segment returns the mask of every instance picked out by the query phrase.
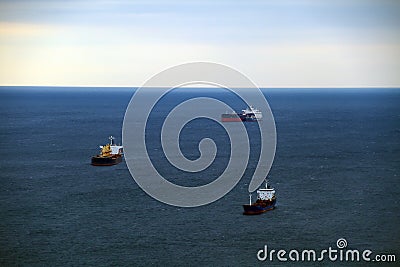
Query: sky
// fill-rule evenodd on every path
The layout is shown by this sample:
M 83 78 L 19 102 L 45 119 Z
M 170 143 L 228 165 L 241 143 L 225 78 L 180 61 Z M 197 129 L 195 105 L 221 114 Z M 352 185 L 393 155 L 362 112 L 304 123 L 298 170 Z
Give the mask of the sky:
M 60 0 L 0 0 L 0 85 L 89 86 L 141 86 L 145 81 L 166 68 L 183 63 L 198 61 L 209 61 L 228 65 L 240 71 L 262 87 L 400 87 L 400 0 L 310 0 L 220 1 L 205 0 L 171 1 L 151 0 L 147 1 L 109 0 L 64 1 Z

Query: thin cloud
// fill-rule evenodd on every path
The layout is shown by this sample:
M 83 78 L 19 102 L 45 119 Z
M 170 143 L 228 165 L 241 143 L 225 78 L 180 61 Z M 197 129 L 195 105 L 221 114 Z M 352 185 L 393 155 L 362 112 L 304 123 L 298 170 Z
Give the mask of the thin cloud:
M 399 1 L 328 0 L 324 1 L 298 0 L 266 1 L 61 1 L 0 1 L 0 71 L 0 84 L 60 84 L 137 85 L 160 69 L 183 62 L 198 60 L 207 60 L 229 64 L 238 69 L 243 69 L 263 86 L 312 85 L 391 85 L 400 84 L 392 70 L 399 67 L 400 28 Z M 139 75 L 129 76 L 125 68 L 132 62 L 138 66 Z M 102 71 L 115 75 L 102 75 Z M 40 64 L 41 70 L 34 69 Z

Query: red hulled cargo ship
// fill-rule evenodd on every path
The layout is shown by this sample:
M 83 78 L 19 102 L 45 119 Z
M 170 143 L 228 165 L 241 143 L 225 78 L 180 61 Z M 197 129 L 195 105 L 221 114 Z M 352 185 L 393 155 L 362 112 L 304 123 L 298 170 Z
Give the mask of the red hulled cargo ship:
M 262 119 L 262 112 L 252 106 L 249 107 L 251 108 L 247 108 L 243 110 L 242 109 L 242 113 L 227 113 L 221 114 L 221 122 L 233 122 L 252 121 L 258 121 Z

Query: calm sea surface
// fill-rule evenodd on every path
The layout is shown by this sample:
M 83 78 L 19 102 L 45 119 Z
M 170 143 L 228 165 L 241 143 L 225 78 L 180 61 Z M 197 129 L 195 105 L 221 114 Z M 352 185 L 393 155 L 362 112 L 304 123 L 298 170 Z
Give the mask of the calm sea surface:
M 271 249 L 311 249 L 318 250 L 336 248 L 336 239 L 345 238 L 349 248 L 362 250 L 369 249 L 375 253 L 396 254 L 398 265 L 400 254 L 400 89 L 346 89 L 336 90 L 265 89 L 264 93 L 275 116 L 278 140 L 276 156 L 268 178 L 277 190 L 278 208 L 259 216 L 242 216 L 242 204 L 248 202 L 248 185 L 258 154 L 252 155 L 249 169 L 236 187 L 223 198 L 211 204 L 196 208 L 177 208 L 156 201 L 141 190 L 131 177 L 125 162 L 111 167 L 94 167 L 89 164 L 91 156 L 98 153 L 98 146 L 108 142 L 107 137 L 112 134 L 120 143 L 124 112 L 134 91 L 118 88 L 97 89 L 89 88 L 14 88 L 1 87 L 0 92 L 0 142 L 2 155 L 0 161 L 0 265 L 51 266 L 64 265 L 115 266 L 149 265 L 166 266 L 285 266 L 274 258 L 274 262 L 258 262 L 256 253 L 266 245 Z M 158 138 L 148 138 L 149 153 L 162 174 L 180 185 L 204 185 L 221 173 L 227 164 L 228 137 L 219 125 L 208 120 L 196 120 L 182 131 L 182 150 L 187 157 L 193 159 L 199 156 L 197 145 L 202 138 L 211 137 L 216 143 L 220 152 L 211 168 L 198 175 L 180 173 L 171 167 L 162 155 Z M 168 95 L 151 116 L 153 123 L 147 131 L 157 137 L 157 131 L 167 111 L 180 101 L 205 94 L 199 89 Z M 219 91 L 212 93 L 215 98 L 228 101 L 239 111 L 243 107 L 241 102 L 229 93 Z M 247 130 L 255 137 L 259 134 L 255 124 L 246 123 Z M 251 142 L 256 152 L 258 143 L 255 138 Z M 326 260 L 323 265 L 335 264 Z M 337 261 L 337 266 L 346 265 Z M 357 264 L 349 261 L 348 266 Z

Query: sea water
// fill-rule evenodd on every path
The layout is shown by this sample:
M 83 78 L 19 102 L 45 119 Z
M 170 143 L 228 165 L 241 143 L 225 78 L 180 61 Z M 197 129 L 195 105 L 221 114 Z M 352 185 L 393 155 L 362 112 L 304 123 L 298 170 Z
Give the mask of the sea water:
M 248 171 L 232 191 L 216 202 L 198 208 L 182 208 L 166 205 L 148 196 L 133 180 L 125 163 L 109 167 L 92 167 L 89 159 L 100 151 L 98 146 L 106 143 L 108 135 L 115 135 L 117 144 L 120 140 L 124 114 L 134 90 L 119 88 L 29 88 L 1 87 L 0 92 L 0 140 L 1 150 L 0 171 L 0 265 L 54 266 L 77 265 L 102 266 L 106 265 L 213 266 L 229 266 L 284 265 L 280 262 L 259 262 L 256 253 L 266 245 L 271 249 L 310 249 L 319 250 L 335 247 L 338 238 L 345 238 L 349 248 L 372 251 L 400 256 L 400 180 L 400 90 L 394 89 L 263 89 L 264 94 L 270 105 L 275 118 L 277 134 L 277 148 L 269 179 L 277 192 L 277 209 L 258 216 L 242 216 L 242 204 L 248 203 L 248 184 L 257 162 L 257 152 L 251 156 Z M 181 138 L 182 152 L 191 160 L 199 156 L 198 143 L 202 138 L 211 137 L 217 145 L 219 153 L 211 168 L 202 173 L 190 175 L 174 169 L 163 156 L 157 132 L 167 111 L 178 102 L 205 94 L 200 89 L 168 95 L 167 101 L 161 102 L 151 116 L 154 123 L 150 124 L 148 143 L 149 155 L 161 173 L 177 184 L 188 186 L 208 184 L 226 168 L 229 149 L 228 137 L 218 124 L 209 120 L 196 120 L 183 129 Z M 239 100 L 227 92 L 216 92 L 214 97 L 231 103 L 238 110 L 245 108 Z M 258 137 L 257 124 L 246 123 L 247 131 Z M 250 142 L 255 149 L 259 144 L 256 138 Z

